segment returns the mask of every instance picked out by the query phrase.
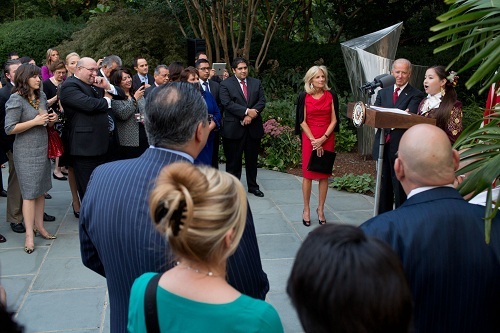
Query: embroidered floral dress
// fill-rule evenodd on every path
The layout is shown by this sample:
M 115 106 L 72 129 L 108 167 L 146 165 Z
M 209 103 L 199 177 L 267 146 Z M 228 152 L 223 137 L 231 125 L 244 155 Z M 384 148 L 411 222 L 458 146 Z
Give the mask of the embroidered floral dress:
M 448 136 L 451 143 L 453 144 L 461 133 L 463 129 L 462 126 L 462 103 L 457 100 L 450 111 L 450 116 L 445 127 L 440 127 L 445 131 Z M 423 116 L 427 118 L 436 118 L 436 110 L 439 106 L 441 101 L 441 94 L 439 93 L 433 96 L 429 96 L 422 101 L 419 106 L 417 114 Z

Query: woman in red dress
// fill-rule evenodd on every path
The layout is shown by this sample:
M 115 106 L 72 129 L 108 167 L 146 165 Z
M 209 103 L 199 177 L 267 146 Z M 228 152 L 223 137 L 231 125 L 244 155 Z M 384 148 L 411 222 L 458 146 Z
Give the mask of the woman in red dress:
M 336 111 L 334 105 L 334 96 L 330 91 L 328 84 L 328 72 L 326 66 L 313 66 L 307 72 L 304 78 L 305 86 L 305 95 L 299 95 L 298 109 L 303 107 L 303 117 L 300 116 L 301 112 L 298 112 L 301 131 L 302 129 L 302 162 L 303 180 L 302 187 L 304 206 L 302 219 L 305 226 L 310 226 L 311 222 L 310 215 L 310 201 L 312 184 L 312 180 L 319 180 L 319 202 L 316 211 L 318 215 L 319 224 L 326 224 L 326 219 L 324 213 L 324 206 L 326 199 L 328 187 L 328 179 L 332 173 L 326 174 L 306 170 L 313 150 L 319 156 L 323 155 L 325 150 L 334 151 L 334 129 L 336 128 L 337 120 Z

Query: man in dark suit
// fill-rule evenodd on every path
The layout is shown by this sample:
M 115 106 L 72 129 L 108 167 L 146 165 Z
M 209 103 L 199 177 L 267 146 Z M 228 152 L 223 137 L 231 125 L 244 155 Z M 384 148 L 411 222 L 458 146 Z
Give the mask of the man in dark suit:
M 97 75 L 98 69 L 95 60 L 88 58 L 81 58 L 77 64 L 75 75 L 68 78 L 62 85 L 60 93 L 60 100 L 66 115 L 66 125 L 69 129 L 69 152 L 73 160 L 73 164 L 78 191 L 81 200 L 83 200 L 91 174 L 97 166 L 106 162 L 109 145 L 114 141 L 113 136 L 115 132 L 114 122 L 108 112 L 111 107 L 111 97 L 118 95 L 118 90 L 105 79 Z
M 137 73 L 132 77 L 132 84 L 134 91 L 138 89 L 144 83 L 146 89 L 150 87 L 155 81 L 152 75 L 148 73 L 148 69 L 149 69 L 147 60 L 143 57 L 135 57 L 133 65 Z
M 80 225 L 81 255 L 84 265 L 107 278 L 111 313 L 111 332 L 126 332 L 127 317 L 130 289 L 135 279 L 145 272 L 162 272 L 172 267 L 174 261 L 172 257 L 165 237 L 156 231 L 149 216 L 148 197 L 158 175 L 163 167 L 177 161 L 192 162 L 205 145 L 209 132 L 207 107 L 202 97 L 192 84 L 181 82 L 172 82 L 158 87 L 148 96 L 145 114 L 145 126 L 151 146 L 137 159 L 112 162 L 98 167 L 94 172 L 81 208 Z M 234 255 L 229 258 L 227 269 L 228 282 L 241 292 L 252 297 L 264 299 L 269 287 L 267 276 L 263 271 L 250 207 L 247 214 L 247 222 L 240 244 Z
M 9 170 L 7 190 L 6 217 L 7 223 L 10 223 L 11 229 L 17 233 L 25 233 L 25 228 L 23 224 L 22 203 L 22 198 L 18 180 L 13 159 L 13 146 L 15 135 L 7 135 L 4 130 L 6 113 L 5 106 L 10 97 L 12 92 L 16 69 L 21 65 L 21 61 L 14 59 L 16 60 L 8 60 L 5 64 L 4 69 L 4 73 L 6 81 L 5 85 L 0 90 L 0 120 L 1 146 L 7 157 L 9 162 Z
M 111 55 L 106 57 L 102 60 L 101 67 L 98 72 L 98 76 L 105 77 L 108 82 L 111 74 L 111 71 L 122 65 L 122 61 L 120 57 L 116 55 Z
M 265 107 L 266 100 L 260 80 L 248 77 L 248 62 L 243 58 L 235 58 L 232 63 L 233 76 L 223 81 L 220 85 L 219 98 L 224 109 L 223 124 L 221 132 L 223 139 L 223 143 L 224 153 L 226 157 L 226 171 L 240 179 L 242 170 L 242 160 L 243 152 L 245 155 L 245 166 L 248 191 L 259 197 L 263 197 L 264 193 L 260 189 L 256 181 L 257 175 L 257 167 L 258 153 L 260 146 L 260 141 L 264 134 L 262 118 L 261 113 Z
M 198 71 L 199 81 L 201 86 L 204 91 L 209 93 L 213 96 L 222 115 L 223 115 L 223 109 L 220 101 L 219 90 L 220 89 L 219 84 L 213 80 L 209 79 L 211 69 L 210 64 L 208 60 L 204 58 L 200 58 L 196 61 L 195 66 Z M 214 133 L 212 161 L 212 167 L 218 169 L 219 165 L 219 153 L 220 136 L 218 131 L 215 131 Z
M 373 159 L 377 160 L 379 156 L 379 144 L 381 132 L 385 134 L 385 145 L 383 158 L 382 177 L 380 187 L 380 198 L 378 210 L 379 214 L 392 210 L 394 203 L 396 208 L 400 206 L 407 198 L 401 186 L 394 173 L 394 163 L 400 140 L 405 131 L 404 129 L 379 129 L 376 134 L 373 149 Z M 379 90 L 374 105 L 389 108 L 396 108 L 417 114 L 419 104 L 426 95 L 408 83 L 411 75 L 411 63 L 405 59 L 401 58 L 394 61 L 392 66 L 391 73 L 396 79 L 395 85 Z
M 400 257 L 412 291 L 415 308 L 415 320 L 416 332 L 495 332 L 500 326 L 500 223 L 500 214 L 496 216 L 491 225 L 491 241 L 489 245 L 485 244 L 484 207 L 466 202 L 452 186 L 459 163 L 458 151 L 452 149 L 448 138 L 444 131 L 433 125 L 417 125 L 407 130 L 400 142 L 398 156 L 395 162 L 395 172 L 408 196 L 407 200 L 397 209 L 375 217 L 360 226 L 366 234 L 379 238 L 387 242 Z
M 167 66 L 163 64 L 159 64 L 155 69 L 154 74 L 154 83 L 149 87 L 145 90 L 144 97 L 146 98 L 152 90 L 161 85 L 168 83 L 169 79 L 169 71 Z

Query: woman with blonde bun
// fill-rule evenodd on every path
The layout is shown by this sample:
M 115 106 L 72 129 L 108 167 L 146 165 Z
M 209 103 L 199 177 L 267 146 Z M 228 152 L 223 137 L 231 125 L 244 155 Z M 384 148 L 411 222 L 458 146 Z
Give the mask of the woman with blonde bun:
M 247 210 L 246 193 L 239 180 L 229 174 L 210 167 L 199 167 L 186 163 L 174 163 L 164 168 L 159 175 L 156 185 L 150 196 L 150 215 L 159 232 L 165 234 L 176 262 L 175 267 L 162 274 L 146 273 L 136 279 L 131 291 L 128 324 L 129 332 L 149 332 L 151 320 L 157 324 L 161 332 L 283 332 L 283 328 L 276 310 L 268 303 L 243 295 L 229 284 L 226 279 L 226 262 L 236 249 L 242 236 L 245 225 Z M 144 303 L 156 305 L 157 316 L 145 315 Z M 149 283 L 154 288 L 153 297 L 145 296 Z M 155 296 L 157 301 L 151 301 Z

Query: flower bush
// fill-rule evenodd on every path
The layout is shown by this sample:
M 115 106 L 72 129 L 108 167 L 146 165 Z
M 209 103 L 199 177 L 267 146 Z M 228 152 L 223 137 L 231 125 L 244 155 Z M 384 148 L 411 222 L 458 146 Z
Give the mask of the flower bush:
M 280 171 L 295 167 L 301 162 L 301 146 L 300 139 L 294 134 L 294 130 L 289 126 L 280 124 L 281 118 L 278 117 L 278 119 L 272 118 L 266 121 L 263 125 L 265 134 L 261 141 L 261 147 L 262 151 L 259 157 L 260 163 L 265 167 L 273 170 Z

